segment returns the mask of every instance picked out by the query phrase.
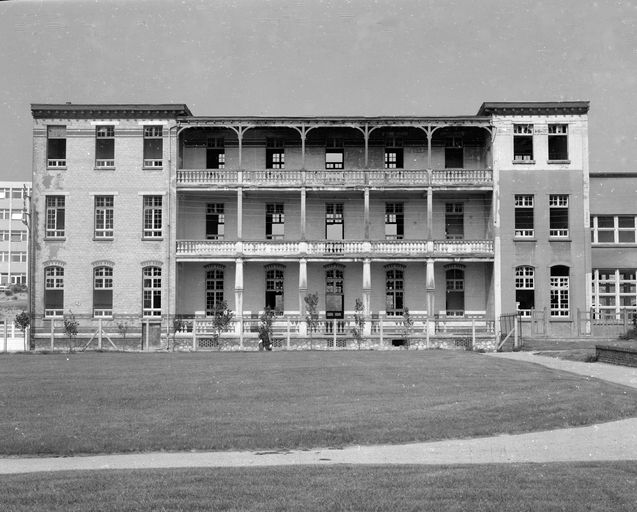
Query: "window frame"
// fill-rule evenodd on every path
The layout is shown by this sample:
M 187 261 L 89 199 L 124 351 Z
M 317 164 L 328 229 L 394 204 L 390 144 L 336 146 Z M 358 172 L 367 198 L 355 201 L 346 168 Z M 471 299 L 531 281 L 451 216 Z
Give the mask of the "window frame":
M 93 318 L 112 318 L 113 314 L 113 267 L 106 265 L 100 265 L 93 268 Z M 98 301 L 100 306 L 110 305 L 110 307 L 97 307 Z
M 637 242 L 637 216 L 621 214 L 609 215 L 597 215 L 591 215 L 591 220 L 590 224 L 591 230 L 591 244 L 596 245 L 605 245 L 609 244 L 618 245 L 635 245 Z M 612 233 L 612 241 L 599 241 L 600 233 Z M 620 219 L 631 219 L 633 225 L 630 227 L 621 226 Z M 622 233 L 632 233 L 632 241 L 621 241 Z M 600 219 L 612 219 L 612 227 L 606 225 L 600 226 Z
M 400 240 L 404 239 L 404 202 L 385 202 L 385 209 L 384 223 L 385 227 L 385 240 Z M 391 226 L 395 226 L 395 229 L 387 229 Z M 395 230 L 395 234 L 391 232 Z
M 569 125 L 566 123 L 552 123 L 548 125 L 548 140 L 547 145 L 548 155 L 547 159 L 548 163 L 569 163 L 569 153 L 568 149 L 569 135 Z M 560 150 L 552 147 L 552 143 L 559 145 L 563 152 L 555 158 L 555 153 Z M 559 131 L 563 129 L 563 132 Z
M 163 237 L 163 196 L 150 194 L 143 196 L 143 224 L 142 239 L 147 240 L 161 240 Z
M 96 195 L 94 198 L 94 240 L 112 240 L 114 237 L 114 196 L 110 195 Z
M 285 237 L 285 210 L 284 203 L 266 203 L 265 231 L 266 239 L 269 240 L 283 240 Z M 280 226 L 281 233 L 274 233 L 275 226 Z
M 530 194 L 514 194 L 514 234 L 515 238 L 535 238 L 534 219 L 534 195 Z M 528 215 L 530 211 L 530 220 L 531 228 L 518 226 L 521 224 L 528 223 L 528 218 L 522 218 L 524 214 Z
M 341 241 L 345 239 L 344 218 L 344 203 L 333 203 L 325 203 L 325 239 L 329 241 Z M 341 238 L 328 238 L 328 226 L 334 226 L 339 224 L 341 227 Z
M 534 154 L 534 125 L 530 123 L 513 123 L 513 162 L 530 164 L 535 163 Z M 523 147 L 528 145 L 530 149 Z
M 403 316 L 405 309 L 405 281 L 404 277 L 405 273 L 405 267 L 401 268 L 397 265 L 392 265 L 391 268 L 385 268 L 385 314 L 392 317 Z
M 285 306 L 284 301 L 285 277 L 285 267 L 278 265 L 274 266 L 266 267 L 265 278 L 265 307 L 270 306 L 275 315 L 279 316 L 283 314 Z M 273 307 L 270 303 L 274 303 Z
M 224 302 L 225 269 L 220 266 L 216 266 L 211 268 L 206 269 L 205 281 L 206 287 L 206 317 L 214 316 L 217 306 Z
M 344 142 L 342 138 L 329 138 L 326 140 L 325 151 L 325 170 L 344 170 Z M 334 160 L 333 160 L 327 155 L 334 156 L 340 156 Z
M 111 124 L 102 124 L 95 127 L 95 169 L 100 170 L 111 170 L 115 168 L 115 126 Z M 106 156 L 109 152 L 111 156 Z M 103 158 L 99 158 L 99 156 L 104 156 Z M 110 144 L 106 143 L 111 140 Z
M 570 217 L 569 212 L 570 196 L 567 194 L 549 194 L 549 239 L 567 239 L 570 235 Z M 566 212 L 566 222 L 562 218 L 559 223 L 557 220 L 558 212 Z M 566 224 L 566 228 L 562 227 Z
M 142 317 L 146 318 L 161 317 L 162 313 L 162 267 L 154 265 L 150 265 L 142 268 Z M 157 307 L 156 300 L 160 301 Z
M 163 168 L 163 125 L 143 125 L 143 169 L 159 169 Z M 156 158 L 149 155 L 158 149 L 161 156 L 161 158 Z M 159 141 L 159 148 L 153 148 L 154 141 Z
M 344 319 L 344 282 L 345 284 L 344 275 L 345 267 L 340 264 L 332 264 L 325 267 L 325 311 L 326 319 Z M 329 308 L 334 298 L 340 298 L 340 309 Z
M 225 203 L 206 203 L 206 217 L 205 221 L 206 237 L 207 240 L 224 240 L 225 234 Z
M 523 317 L 530 317 L 532 312 L 535 308 L 535 267 L 528 265 L 520 265 L 515 267 L 515 277 L 514 281 L 515 289 L 516 305 L 518 314 Z M 533 308 L 519 308 L 523 300 L 519 300 L 520 295 L 525 295 L 527 294 L 532 295 Z M 519 295 L 518 292 L 522 292 Z
M 285 169 L 285 145 L 283 139 L 274 137 L 268 137 L 266 140 L 266 162 L 265 169 Z
M 46 159 L 46 165 L 47 169 L 66 169 L 67 165 L 67 129 L 66 125 L 47 125 L 47 136 Z M 61 148 L 54 148 L 52 142 L 62 140 L 64 141 Z M 64 136 L 52 136 L 52 132 L 57 130 L 61 131 L 62 128 L 64 132 Z M 52 153 L 57 153 L 59 151 L 60 155 L 52 158 Z M 63 155 L 62 159 L 57 157 Z
M 570 267 L 562 265 L 555 265 L 550 268 L 549 282 L 550 298 L 550 314 L 551 318 L 570 318 Z M 566 269 L 568 275 L 557 274 L 553 273 L 562 268 Z
M 65 217 L 66 200 L 64 195 L 47 195 L 45 201 L 45 239 L 65 239 Z
M 464 202 L 445 202 L 445 240 L 464 240 Z M 454 233 L 449 230 L 450 226 L 459 226 L 458 233 Z
M 51 265 L 44 268 L 44 292 L 43 296 L 44 306 L 44 318 L 57 318 L 63 316 L 64 306 L 64 267 L 57 265 Z M 49 291 L 60 291 L 61 303 L 62 308 L 48 308 L 47 306 L 54 302 L 51 298 Z

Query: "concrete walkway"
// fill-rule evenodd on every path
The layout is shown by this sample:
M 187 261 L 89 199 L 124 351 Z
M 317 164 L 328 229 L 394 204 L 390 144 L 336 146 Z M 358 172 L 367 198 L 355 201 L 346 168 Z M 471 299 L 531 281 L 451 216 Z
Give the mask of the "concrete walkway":
M 532 352 L 503 352 L 499 353 L 490 353 L 489 356 L 533 363 L 554 369 L 561 370 L 589 377 L 596 378 L 610 382 L 637 388 L 637 368 L 601 363 L 587 363 L 574 361 L 562 360 L 558 358 L 536 355 Z
M 144 453 L 138 454 L 34 458 L 0 458 L 0 474 L 79 470 L 226 467 L 259 467 L 281 465 L 385 464 L 418 464 L 422 465 L 503 463 L 624 460 L 637 461 L 637 418 L 623 420 L 583 427 L 483 438 L 394 445 L 356 446 L 339 449 L 323 449 L 257 452 L 242 451 L 233 452 Z M 489 356 L 525 361 L 637 388 L 637 369 L 598 363 L 581 363 L 534 355 L 529 352 L 493 354 Z

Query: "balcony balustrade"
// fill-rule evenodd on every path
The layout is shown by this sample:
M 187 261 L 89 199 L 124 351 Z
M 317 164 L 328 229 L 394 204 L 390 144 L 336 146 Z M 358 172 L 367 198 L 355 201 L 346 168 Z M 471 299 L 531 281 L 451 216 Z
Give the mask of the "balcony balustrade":
M 176 257 L 182 261 L 204 258 L 265 257 L 289 258 L 302 257 L 374 257 L 389 258 L 466 257 L 492 258 L 494 249 L 492 240 L 451 240 L 437 241 L 415 240 L 398 240 L 296 241 L 242 241 L 194 240 L 177 240 Z
M 238 186 L 263 188 L 306 187 L 384 187 L 421 188 L 430 186 L 443 187 L 466 187 L 489 188 L 493 186 L 493 172 L 489 169 L 464 169 L 420 170 L 395 169 L 307 170 L 266 169 L 250 170 L 201 169 L 183 169 L 177 171 L 177 185 L 181 188 L 232 187 Z

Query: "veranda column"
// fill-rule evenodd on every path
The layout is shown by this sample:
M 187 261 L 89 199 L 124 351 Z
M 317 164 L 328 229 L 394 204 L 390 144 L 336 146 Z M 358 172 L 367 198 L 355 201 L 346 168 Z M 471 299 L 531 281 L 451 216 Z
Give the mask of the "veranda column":
M 363 262 L 363 279 L 362 288 L 364 312 L 365 320 L 364 335 L 371 335 L 371 261 L 369 258 L 365 258 Z
M 237 327 L 241 348 L 243 345 L 243 291 L 244 287 L 243 282 L 243 259 L 238 257 L 235 261 L 235 317 L 237 321 Z
M 299 260 L 299 301 L 300 323 L 299 322 L 300 332 L 302 335 L 306 334 L 307 328 L 306 330 L 305 316 L 306 312 L 305 303 L 304 299 L 308 292 L 307 277 L 307 261 L 304 257 Z
M 430 334 L 433 334 L 435 328 L 435 324 L 433 321 L 435 314 L 435 283 L 434 264 L 434 260 L 430 258 L 426 263 L 426 276 L 427 306 L 428 328 Z
M 370 192 L 367 186 L 364 190 L 364 239 L 369 241 L 370 235 Z
M 242 232 L 243 210 L 243 188 L 238 186 L 237 193 L 237 240 L 240 241 L 242 240 Z
M 306 188 L 304 185 L 301 189 L 301 217 L 300 221 L 301 225 L 300 227 L 301 235 L 301 240 L 306 240 Z
M 426 223 L 427 231 L 426 235 L 427 237 L 427 241 L 433 241 L 433 189 L 431 185 L 427 189 L 427 225 Z

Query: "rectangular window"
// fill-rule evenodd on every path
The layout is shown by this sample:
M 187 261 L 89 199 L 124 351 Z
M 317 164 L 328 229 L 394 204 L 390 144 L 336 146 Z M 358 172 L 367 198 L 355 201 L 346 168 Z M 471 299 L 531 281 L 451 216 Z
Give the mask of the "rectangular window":
M 11 261 L 14 262 L 26 262 L 27 260 L 27 253 L 25 252 L 19 251 L 21 252 L 12 252 L 11 255 Z
M 161 267 L 145 267 L 143 270 L 143 316 L 161 316 Z
M 0 220 L 9 220 L 10 218 L 10 210 L 8 209 L 0 209 Z
M 454 138 L 456 137 L 446 140 L 445 151 L 445 168 L 455 168 L 460 169 L 464 167 L 464 153 L 463 142 L 461 138 Z
M 592 288 L 593 296 L 593 308 L 596 314 L 600 318 L 618 316 L 622 310 L 637 311 L 637 273 L 635 269 L 593 269 L 593 284 Z
M 12 235 L 12 234 L 10 231 L 6 230 L 0 230 L 0 241 L 8 241 Z
M 206 156 L 206 169 L 225 169 L 225 142 L 223 137 L 209 137 L 207 141 Z
M 45 236 L 48 238 L 63 238 L 65 235 L 65 196 L 46 196 L 46 223 Z
M 21 188 L 15 188 L 11 189 L 11 197 L 14 199 L 22 199 L 23 197 L 23 189 Z
M 111 239 L 114 235 L 114 200 L 113 196 L 95 196 L 95 231 L 94 235 L 96 239 Z
M 9 251 L 0 251 L 0 262 L 8 262 L 9 260 Z
M 285 153 L 283 140 L 274 138 L 266 138 L 266 169 L 285 169 Z
M 162 237 L 162 196 L 144 196 L 143 203 L 143 237 L 149 239 Z
M 47 126 L 47 168 L 66 168 L 66 126 Z
M 401 138 L 391 136 L 387 138 L 385 142 L 384 163 L 385 169 L 402 169 L 404 166 L 404 162 L 403 139 Z
M 446 239 L 452 240 L 457 239 L 464 239 L 464 207 L 463 203 L 445 203 L 445 221 Z
M 44 301 L 44 313 L 45 317 L 63 316 L 64 301 L 64 267 L 45 267 L 45 274 Z
M 206 206 L 206 239 L 213 240 L 223 240 L 225 232 L 225 224 L 224 203 L 208 203 Z
M 93 309 L 94 317 L 111 317 L 113 313 L 113 269 L 110 267 L 97 267 L 94 271 Z
M 636 234 L 636 229 L 637 224 L 635 216 L 617 215 L 611 216 L 595 216 L 591 217 L 591 240 L 593 244 L 602 244 L 606 243 L 613 244 L 635 244 L 637 239 Z
M 284 203 L 278 203 L 274 204 L 266 204 L 266 239 L 271 240 L 282 240 L 284 237 L 284 223 L 285 219 L 284 208 Z
M 25 230 L 18 230 L 16 231 L 12 231 L 11 234 L 11 241 L 14 242 L 22 242 L 27 241 L 27 231 Z M 2 240 L 4 236 L 0 234 L 0 240 Z M 8 230 L 6 233 L 8 234 Z M 6 239 L 8 239 L 8 236 L 7 237 Z
M 95 162 L 95 167 L 99 169 L 102 168 L 114 168 L 115 164 L 114 157 L 115 142 L 114 133 L 114 126 L 110 125 L 102 125 L 96 127 L 96 139 Z
M 342 139 L 331 138 L 327 140 L 326 144 L 325 163 L 325 169 L 344 169 L 344 145 Z
M 326 240 L 344 240 L 344 226 L 343 203 L 326 203 Z
M 534 238 L 534 195 L 519 195 L 515 194 L 515 237 L 520 238 Z
M 513 147 L 514 161 L 529 162 L 533 161 L 533 124 L 513 124 Z
M 16 274 L 11 274 L 10 279 L 11 284 L 22 284 L 26 285 L 26 273 L 14 273 Z
M 144 136 L 143 159 L 143 167 L 148 168 L 161 168 L 163 165 L 163 126 L 144 126 L 143 131 Z
M 568 161 L 568 124 L 548 124 L 548 161 Z
M 11 192 L 11 188 L 0 188 L 0 199 L 8 199 L 10 196 Z
M 553 238 L 567 238 L 569 235 L 569 218 L 568 209 L 569 195 L 549 195 L 549 236 Z
M 385 239 L 404 239 L 404 203 L 386 203 L 385 214 Z
M 534 280 L 534 268 L 529 266 L 521 266 L 515 268 L 515 279 L 516 301 L 519 312 L 521 316 L 531 316 L 531 312 L 535 307 Z
M 18 221 L 22 220 L 23 216 L 23 211 L 19 209 L 13 209 L 11 212 L 11 220 L 18 220 Z
M 559 266 L 551 267 L 550 282 L 550 313 L 552 317 L 567 317 L 570 315 L 569 296 L 569 271 L 568 267 Z

